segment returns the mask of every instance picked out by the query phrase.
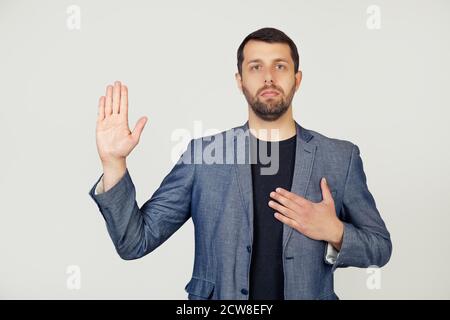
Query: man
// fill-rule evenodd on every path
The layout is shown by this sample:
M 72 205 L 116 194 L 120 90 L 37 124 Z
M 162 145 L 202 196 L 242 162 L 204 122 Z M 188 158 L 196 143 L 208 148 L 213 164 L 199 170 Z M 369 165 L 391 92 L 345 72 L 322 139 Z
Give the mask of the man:
M 100 98 L 96 133 L 97 147 L 103 167 L 103 174 L 88 193 L 95 201 L 104 217 L 108 231 L 119 255 L 127 260 L 140 258 L 154 250 L 166 240 L 192 216 L 195 230 L 195 259 L 192 277 L 185 288 L 190 299 L 338 299 L 333 287 L 333 272 L 340 267 L 367 267 L 372 265 L 383 266 L 389 261 L 392 250 L 390 235 L 376 207 L 375 201 L 368 189 L 359 148 L 350 142 L 326 137 L 314 131 L 305 129 L 292 118 L 292 99 L 300 84 L 302 77 L 296 45 L 285 33 L 273 28 L 263 28 L 247 36 L 238 49 L 238 70 L 236 80 L 248 103 L 249 119 L 244 125 L 210 136 L 191 140 L 187 149 L 150 199 L 139 209 L 135 199 L 135 188 L 126 165 L 126 158 L 138 143 L 147 118 L 142 116 L 132 133 L 128 127 L 128 88 L 119 82 L 107 87 L 106 95 Z

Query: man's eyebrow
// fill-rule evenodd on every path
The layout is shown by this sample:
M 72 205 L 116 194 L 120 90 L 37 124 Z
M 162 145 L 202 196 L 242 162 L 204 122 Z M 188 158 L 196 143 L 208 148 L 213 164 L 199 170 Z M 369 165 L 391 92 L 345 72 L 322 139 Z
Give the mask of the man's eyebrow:
M 273 60 L 275 62 L 283 62 L 287 63 L 289 62 L 285 59 L 281 58 L 278 58 Z M 256 62 L 262 62 L 262 60 L 260 59 L 253 59 L 249 61 L 246 63 L 248 64 Z

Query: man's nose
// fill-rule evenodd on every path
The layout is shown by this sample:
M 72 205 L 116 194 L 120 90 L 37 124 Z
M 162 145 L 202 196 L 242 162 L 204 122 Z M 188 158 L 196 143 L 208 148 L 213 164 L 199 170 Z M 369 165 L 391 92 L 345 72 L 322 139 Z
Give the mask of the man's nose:
M 271 85 L 273 82 L 273 78 L 272 74 L 270 70 L 267 70 L 267 72 L 265 72 L 264 79 L 265 85 Z

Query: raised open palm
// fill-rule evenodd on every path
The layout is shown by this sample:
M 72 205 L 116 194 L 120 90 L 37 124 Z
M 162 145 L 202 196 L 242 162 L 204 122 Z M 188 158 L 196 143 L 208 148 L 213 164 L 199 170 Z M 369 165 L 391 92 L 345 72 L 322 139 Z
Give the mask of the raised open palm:
M 117 81 L 113 85 L 108 85 L 106 91 L 106 96 L 101 96 L 99 100 L 97 124 L 96 129 L 96 142 L 99 155 L 102 162 L 106 162 L 120 160 L 126 158 L 139 142 L 141 134 L 148 118 L 140 117 L 132 133 L 128 125 L 128 88 Z

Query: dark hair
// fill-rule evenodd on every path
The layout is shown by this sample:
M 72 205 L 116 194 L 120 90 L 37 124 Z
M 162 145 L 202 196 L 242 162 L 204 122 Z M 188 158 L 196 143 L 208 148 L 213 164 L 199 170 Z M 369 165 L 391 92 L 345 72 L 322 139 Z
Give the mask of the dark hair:
M 251 40 L 256 40 L 271 43 L 283 43 L 288 44 L 290 48 L 291 56 L 294 62 L 294 69 L 296 74 L 298 72 L 299 64 L 299 55 L 295 44 L 286 34 L 279 30 L 274 28 L 266 27 L 253 32 L 246 37 L 240 45 L 237 52 L 237 64 L 238 70 L 240 75 L 242 75 L 242 65 L 244 58 L 244 53 L 243 55 L 244 48 L 247 42 Z

